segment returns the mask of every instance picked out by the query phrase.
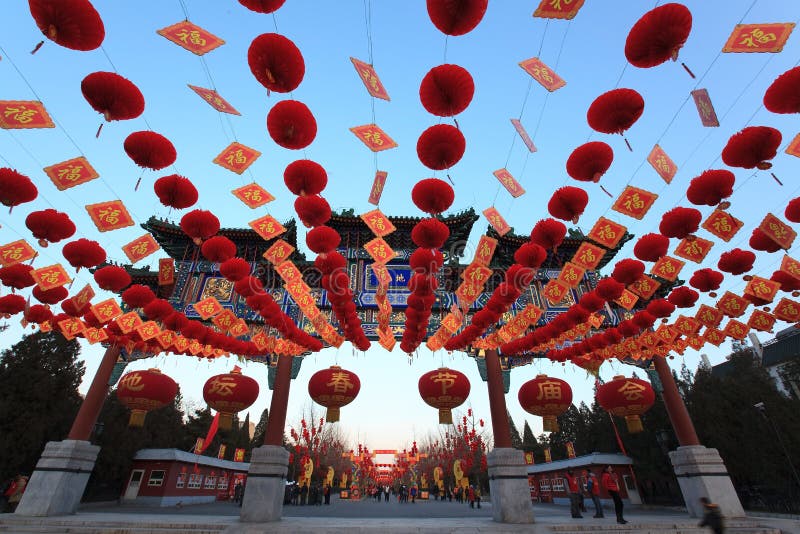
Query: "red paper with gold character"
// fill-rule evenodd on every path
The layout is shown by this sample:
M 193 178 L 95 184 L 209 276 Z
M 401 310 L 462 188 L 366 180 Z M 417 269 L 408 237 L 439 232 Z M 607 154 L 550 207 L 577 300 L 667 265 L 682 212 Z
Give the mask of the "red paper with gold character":
M 721 312 L 730 317 L 738 317 L 742 316 L 749 305 L 750 301 L 727 290 L 715 305 Z
M 443 348 L 444 344 L 446 340 L 442 334 L 439 333 L 442 331 L 437 331 L 435 335 L 431 336 L 426 342 L 426 346 L 430 351 L 434 352 Z
M 594 270 L 598 266 L 606 252 L 606 250 L 591 243 L 585 241 L 582 242 L 571 261 L 575 264 L 587 270 Z
M 174 277 L 175 271 L 174 262 L 174 258 L 161 258 L 159 261 L 158 284 L 160 286 L 172 285 L 175 281 Z
M 229 330 L 229 334 L 234 337 L 240 337 L 248 333 L 249 329 L 247 325 L 243 319 L 239 318 L 232 326 Z
M 379 287 L 383 288 L 387 288 L 392 279 L 391 275 L 385 265 L 380 263 L 371 263 L 371 268 L 376 278 Z
M 108 339 L 108 335 L 104 329 L 92 328 L 87 328 L 84 332 L 84 336 L 89 344 L 93 344 L 104 341 Z
M 603 315 L 596 313 L 591 314 L 587 320 L 587 322 L 591 327 L 595 328 L 599 328 L 603 323 L 605 319 Z
M 711 241 L 698 237 L 694 237 L 693 239 L 685 238 L 679 242 L 674 252 L 676 256 L 692 261 L 698 264 L 702 262 L 710 250 L 714 243 Z
M 743 340 L 749 332 L 750 328 L 745 324 L 738 321 L 734 319 L 730 319 L 723 330 L 723 333 L 729 337 L 739 340 Z
M 47 333 L 52 331 L 53 327 L 50 321 L 49 320 L 42 323 L 39 323 L 39 331 L 43 333 Z
M 176 338 L 176 334 L 171 330 L 163 330 L 155 336 L 156 340 L 163 349 L 166 350 L 172 345 Z
M 667 184 L 670 184 L 677 172 L 677 166 L 660 146 L 656 144 L 648 155 L 647 160 L 654 169 Z
M 106 323 L 122 315 L 122 311 L 115 299 L 111 298 L 91 306 L 91 311 L 100 323 Z
M 285 232 L 286 230 L 275 218 L 270 215 L 266 215 L 248 223 L 249 226 L 265 240 L 269 241 L 271 239 Z
M 753 276 L 744 289 L 744 293 L 769 302 L 773 300 L 780 288 L 780 283 L 757 276 Z
M 215 297 L 211 296 L 193 304 L 194 309 L 203 320 L 207 320 L 211 317 L 221 312 L 223 308 Z
M 464 282 L 456 289 L 455 294 L 458 299 L 459 305 L 463 311 L 467 309 L 463 306 L 468 306 L 475 301 L 480 294 L 482 288 L 474 284 Z
M 266 347 L 266 335 L 260 331 L 251 337 L 251 340 L 256 346 L 259 350 L 264 350 Z
M 384 239 L 378 237 L 366 243 L 363 248 L 368 252 L 375 262 L 382 263 L 387 263 L 397 256 L 396 252 L 388 245 Z
M 259 151 L 237 142 L 233 142 L 228 146 L 217 156 L 213 160 L 213 162 L 237 174 L 241 174 L 262 154 Z
M 158 30 L 155 32 L 185 49 L 197 55 L 201 56 L 224 44 L 226 42 L 208 31 L 186 20 L 180 22 Z
M 482 213 L 500 236 L 503 236 L 509 232 L 511 228 L 495 207 L 491 207 L 484 210 Z
M 177 335 L 173 343 L 174 349 L 175 347 L 175 352 L 184 353 L 188 348 L 191 342 L 188 339 L 181 335 Z
M 120 329 L 123 333 L 128 334 L 143 323 L 141 318 L 135 311 L 131 311 L 116 318 L 115 322 Z
M 725 339 L 725 335 L 721 331 L 716 328 L 708 328 L 703 332 L 703 337 L 707 342 L 712 344 L 716 346 L 720 346 Z
M 708 231 L 715 236 L 729 243 L 732 238 L 743 226 L 743 222 L 725 211 L 716 208 L 701 225 L 702 228 Z
M 33 270 L 30 273 L 34 280 L 41 290 L 45 291 L 68 284 L 72 281 L 64 268 L 59 264 L 55 264 L 53 265 Z
M 224 309 L 223 311 L 213 317 L 211 321 L 222 333 L 227 333 L 236 321 L 237 319 L 236 315 L 229 309 Z
M 785 153 L 796 157 L 800 157 L 800 134 L 797 134 L 789 144 L 786 149 Z
M 781 261 L 780 270 L 791 276 L 795 278 L 800 279 L 800 263 L 789 256 L 785 255 Z
M 788 250 L 791 246 L 797 234 L 793 229 L 771 213 L 767 214 L 760 224 L 759 229 L 783 249 Z
M 160 329 L 158 325 L 153 321 L 148 321 L 135 328 L 136 331 L 139 335 L 143 341 L 147 341 L 153 338 L 160 333 Z
M 388 173 L 384 171 L 376 171 L 372 187 L 371 188 L 369 197 L 368 202 L 374 205 L 378 205 L 388 176 Z
M 365 86 L 368 92 L 371 96 L 385 100 L 390 101 L 388 93 L 379 78 L 372 65 L 366 63 L 352 57 L 350 59 L 354 66 L 358 74 Z
M 396 228 L 386 216 L 378 209 L 375 209 L 361 215 L 360 217 L 371 231 L 378 237 L 383 237 L 390 234 L 396 230 Z
M 578 11 L 584 4 L 584 0 L 542 0 L 533 14 L 534 17 L 544 18 L 565 19 L 570 19 L 574 18 Z
M 225 113 L 236 115 L 242 115 L 235 108 L 222 97 L 218 93 L 216 90 L 204 88 L 187 84 L 189 88 L 199 95 L 205 101 L 216 110 Z
M 390 137 L 379 127 L 375 124 L 369 124 L 350 128 L 350 131 L 372 151 L 377 152 L 393 148 L 398 146 L 396 142 Z
M 719 127 L 719 122 L 707 89 L 703 88 L 691 91 L 701 122 L 704 127 Z
M 55 126 L 53 122 L 41 102 L 37 101 L 6 101 L 0 100 L 0 128 L 5 129 L 19 129 L 52 128 Z
M 800 303 L 787 298 L 782 298 L 775 307 L 772 313 L 779 319 L 788 322 L 796 322 L 800 321 Z
M 627 230 L 625 226 L 621 225 L 603 217 L 600 217 L 586 237 L 610 249 L 616 248 L 616 246 L 624 236 Z
M 782 50 L 794 27 L 795 23 L 762 23 L 760 24 L 737 24 L 723 47 L 722 52 L 767 52 L 776 53 Z
M 22 239 L 0 246 L 0 266 L 5 267 L 26 261 L 34 258 L 39 254 L 23 239 Z
M 570 291 L 569 287 L 562 283 L 554 279 L 552 279 L 544 286 L 542 294 L 551 305 L 556 305 L 562 302 Z
M 92 220 L 100 232 L 106 232 L 135 225 L 134 222 L 121 200 L 113 200 L 94 204 L 86 205 L 85 207 Z
M 583 268 L 573 263 L 568 261 L 564 265 L 557 279 L 566 285 L 572 288 L 576 288 L 583 278 L 585 271 Z
M 637 281 L 629 285 L 628 289 L 642 299 L 647 300 L 652 297 L 661 284 L 645 274 L 642 274 Z
M 614 300 L 614 302 L 629 311 L 633 308 L 637 301 L 638 301 L 639 297 L 629 290 L 625 289 L 620 297 Z
M 687 338 L 688 345 L 693 349 L 699 351 L 705 345 L 706 341 L 703 337 L 699 336 L 692 336 Z
M 648 211 L 658 197 L 658 195 L 642 189 L 631 186 L 627 186 L 613 204 L 612 209 L 618 212 L 636 219 L 641 220 Z
M 756 330 L 766 332 L 771 332 L 776 320 L 775 316 L 767 312 L 760 310 L 754 310 L 747 322 L 748 326 Z
M 198 355 L 203 350 L 203 346 L 197 339 L 191 339 L 189 343 L 187 350 L 194 356 Z
M 296 280 L 302 280 L 302 274 L 296 266 L 292 261 L 287 260 L 274 267 L 279 276 L 288 284 L 290 284 Z
M 699 308 L 695 316 L 698 321 L 705 326 L 711 328 L 715 328 L 719 326 L 723 318 L 723 314 L 719 309 L 703 304 Z
M 515 198 L 517 198 L 525 193 L 525 190 L 506 168 L 502 168 L 493 172 L 493 174 L 510 194 Z
M 277 265 L 287 260 L 296 249 L 287 242 L 282 239 L 278 239 L 271 245 L 263 255 L 265 259 L 274 265 Z
M 123 246 L 122 249 L 125 254 L 131 262 L 133 264 L 157 251 L 161 248 L 149 232 Z
M 662 323 L 655 331 L 657 337 L 665 343 L 672 343 L 680 335 L 672 326 Z
M 80 291 L 71 297 L 71 299 L 75 306 L 76 310 L 83 310 L 86 306 L 90 304 L 91 300 L 95 295 L 93 288 L 87 283 Z
M 59 191 L 62 191 L 98 178 L 99 175 L 84 156 L 82 156 L 59 163 L 44 168 L 44 171 Z
M 512 118 L 510 120 L 515 129 L 525 145 L 528 148 L 529 152 L 533 153 L 537 151 L 537 149 L 532 140 L 525 129 L 520 120 Z
M 691 336 L 697 334 L 702 326 L 702 324 L 696 318 L 680 315 L 673 326 L 673 328 L 683 336 Z
M 462 273 L 462 277 L 466 283 L 471 284 L 477 287 L 483 287 L 484 285 L 492 274 L 492 270 L 485 266 L 474 262 L 469 264 Z
M 546 89 L 550 92 L 556 91 L 567 83 L 537 57 L 533 57 L 519 63 L 519 66 L 523 68 L 530 76 Z
M 254 182 L 235 189 L 230 192 L 251 209 L 257 208 L 275 200 L 275 197 L 257 183 Z
M 67 340 L 71 340 L 85 331 L 86 327 L 84 323 L 79 318 L 68 318 L 58 322 L 58 326 L 62 334 Z
M 675 281 L 685 264 L 683 261 L 667 256 L 663 256 L 656 262 L 649 273 L 669 281 Z
M 442 321 L 441 325 L 451 334 L 455 334 L 461 326 L 463 318 L 463 315 L 459 313 L 449 312 Z
M 490 263 L 496 249 L 498 242 L 497 240 L 486 235 L 482 235 L 476 248 L 473 260 L 473 262 L 488 267 L 489 263 Z

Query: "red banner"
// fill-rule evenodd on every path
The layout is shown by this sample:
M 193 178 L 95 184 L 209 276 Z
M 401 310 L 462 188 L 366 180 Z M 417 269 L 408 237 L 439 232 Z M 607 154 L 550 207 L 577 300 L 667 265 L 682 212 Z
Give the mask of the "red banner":
M 173 258 L 160 258 L 159 263 L 158 286 L 170 285 L 175 282 L 174 277 L 175 273 L 174 260 Z
M 187 50 L 197 55 L 201 56 L 224 44 L 226 42 L 204 29 L 186 20 L 161 29 L 156 32 L 167 39 Z
M 0 266 L 5 267 L 26 261 L 34 258 L 39 254 L 23 239 L 0 246 Z
M 584 3 L 584 0 L 542 0 L 533 14 L 534 17 L 544 18 L 567 19 L 573 19 Z
M 533 153 L 537 151 L 537 149 L 532 140 L 525 129 L 519 119 L 509 119 L 522 140 L 526 147 L 528 148 L 529 152 Z
M 693 238 L 684 238 L 677 246 L 674 252 L 676 256 L 692 261 L 698 264 L 702 262 L 714 244 L 713 242 L 702 238 L 693 236 Z
M 792 228 L 771 213 L 768 213 L 759 225 L 759 229 L 783 249 L 786 250 L 790 249 L 793 242 L 797 234 Z
M 786 148 L 785 153 L 796 157 L 800 157 L 800 134 L 797 134 Z
M 62 162 L 44 168 L 44 171 L 51 180 L 58 190 L 62 191 L 90 181 L 99 177 L 99 175 L 89 163 L 86 158 L 81 156 Z
M 199 87 L 187 84 L 190 89 L 191 89 L 216 110 L 225 113 L 236 115 L 242 115 L 237 110 L 214 90 Z
M 765 23 L 763 24 L 737 24 L 724 46 L 721 52 L 769 52 L 776 53 L 782 50 L 794 27 L 795 23 Z
M 614 249 L 624 236 L 627 230 L 625 226 L 621 225 L 603 217 L 600 217 L 587 236 L 590 239 L 610 249 Z
M 717 116 L 709 95 L 707 89 L 704 88 L 691 91 L 702 125 L 706 127 L 719 127 L 719 122 Z
M 216 298 L 211 296 L 193 304 L 194 309 L 203 320 L 206 320 L 222 311 L 222 307 Z
M 663 256 L 656 262 L 650 272 L 652 274 L 669 281 L 675 281 L 678 275 L 685 264 L 683 261 L 667 256 Z
M 722 240 L 729 242 L 732 238 L 743 226 L 743 222 L 725 211 L 719 209 L 715 209 L 702 224 L 701 227 Z
M 68 284 L 72 281 L 64 268 L 59 264 L 55 264 L 53 265 L 33 270 L 30 273 L 34 280 L 41 290 L 45 291 Z
M 350 59 L 370 95 L 374 97 L 390 101 L 388 93 L 379 78 L 373 66 L 352 57 Z
M 274 265 L 278 265 L 287 260 L 296 249 L 287 242 L 282 239 L 277 239 L 267 250 L 262 256 L 268 261 Z
M 286 230 L 275 218 L 270 215 L 266 215 L 248 223 L 249 226 L 260 235 L 263 239 L 268 241 L 273 238 L 285 232 Z
M 473 260 L 473 263 L 477 263 L 481 265 L 488 266 L 495 252 L 498 242 L 497 240 L 486 235 L 482 235 L 477 246 Z
M 235 189 L 230 192 L 251 209 L 257 208 L 275 200 L 275 197 L 255 182 Z
M 571 261 L 587 270 L 594 270 L 599 264 L 605 254 L 605 250 L 586 241 L 583 241 L 573 257 Z
M 497 210 L 497 208 L 491 207 L 486 209 L 482 212 L 489 222 L 494 228 L 500 236 L 507 234 L 511 229 L 511 228 Z
M 677 172 L 677 167 L 662 148 L 657 143 L 648 155 L 647 160 L 654 169 L 667 184 L 670 184 Z
M 379 127 L 375 124 L 369 124 L 350 128 L 350 131 L 372 151 L 377 152 L 393 148 L 398 146 L 396 142 L 390 137 Z
M 100 232 L 110 231 L 134 225 L 134 222 L 121 200 L 110 201 L 87 205 L 85 207 L 92 220 Z
M 0 128 L 7 129 L 53 128 L 55 126 L 41 102 L 37 101 L 4 101 L 0 100 Z
M 133 264 L 155 252 L 161 248 L 150 233 L 146 233 L 138 238 L 123 246 L 122 249 L 125 254 L 131 262 Z
M 619 196 L 612 206 L 613 210 L 636 219 L 641 220 L 648 211 L 658 197 L 658 195 L 642 189 L 631 186 L 627 186 L 623 192 Z
M 493 172 L 493 174 L 510 194 L 515 198 L 517 198 L 525 193 L 525 190 L 519 183 L 510 173 L 507 169 L 503 168 Z
M 119 316 L 122 315 L 122 310 L 116 301 L 112 298 L 111 298 L 92 306 L 91 310 L 100 323 L 106 323 Z
M 213 160 L 213 162 L 237 174 L 241 174 L 262 154 L 259 151 L 237 142 L 234 142 L 229 145 L 218 155 Z
M 533 57 L 518 64 L 535 80 L 546 89 L 551 92 L 556 91 L 567 83 L 537 57 Z
M 383 237 L 393 232 L 397 229 L 386 216 L 378 209 L 373 210 L 363 214 L 360 217 L 372 232 L 375 235 L 379 237 Z
M 374 205 L 378 205 L 388 176 L 388 173 L 384 171 L 376 171 L 373 183 L 368 200 L 368 202 Z

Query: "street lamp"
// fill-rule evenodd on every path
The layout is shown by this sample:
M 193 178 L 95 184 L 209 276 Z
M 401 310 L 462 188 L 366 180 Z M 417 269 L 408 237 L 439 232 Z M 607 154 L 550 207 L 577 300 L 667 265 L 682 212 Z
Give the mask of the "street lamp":
M 767 413 L 765 403 L 763 402 L 758 402 L 753 407 L 766 419 L 773 430 L 776 436 L 797 484 L 800 489 L 800 477 L 793 464 L 790 456 L 779 431 Z

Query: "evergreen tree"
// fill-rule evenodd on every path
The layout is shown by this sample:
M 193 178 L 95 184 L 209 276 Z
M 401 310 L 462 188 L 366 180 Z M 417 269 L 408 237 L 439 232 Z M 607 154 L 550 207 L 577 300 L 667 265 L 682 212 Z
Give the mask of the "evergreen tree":
M 534 451 L 537 447 L 538 444 L 530 426 L 526 419 L 523 426 L 522 445 L 523 450 L 528 451 Z
M 253 437 L 250 443 L 250 449 L 257 448 L 264 444 L 264 440 L 265 436 L 268 419 L 268 410 L 269 409 L 265 408 L 262 413 L 258 422 L 256 425 Z
M 0 354 L 0 480 L 19 474 L 31 474 L 47 442 L 65 439 L 81 403 L 78 387 L 85 370 L 83 362 L 78 362 L 80 347 L 76 340 L 68 341 L 59 333 L 37 333 L 23 336 L 20 341 Z
M 507 415 L 509 423 L 511 438 L 511 447 L 518 449 L 522 449 L 522 445 L 523 441 L 515 424 L 507 410 Z

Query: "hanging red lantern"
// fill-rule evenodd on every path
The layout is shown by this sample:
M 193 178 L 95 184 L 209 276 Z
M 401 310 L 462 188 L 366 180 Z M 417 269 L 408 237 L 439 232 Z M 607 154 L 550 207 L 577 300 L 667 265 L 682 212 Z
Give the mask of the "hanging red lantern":
M 160 178 L 154 182 L 154 190 L 161 203 L 165 206 L 177 209 L 181 209 L 189 207 L 195 204 L 198 199 L 198 194 L 197 190 L 190 180 L 182 176 L 175 174 L 171 174 Z
M 449 237 L 450 231 L 446 224 L 434 218 L 424 218 L 414 225 L 411 234 L 412 242 L 420 248 L 435 249 L 442 248 Z
M 775 157 L 782 139 L 780 131 L 771 127 L 759 126 L 745 128 L 731 137 L 722 152 L 722 160 L 726 165 L 750 169 L 755 168 L 766 170 L 771 168 L 772 164 L 768 161 Z
M 796 197 L 789 202 L 785 210 L 784 214 L 787 220 L 796 223 L 800 222 L 800 197 Z
M 522 407 L 526 412 L 543 417 L 543 430 L 547 432 L 558 432 L 559 428 L 557 417 L 565 412 L 572 405 L 572 390 L 568 383 L 560 379 L 541 374 L 535 378 L 524 383 L 520 388 L 518 394 L 518 399 Z
M 116 266 L 110 265 L 96 270 L 94 273 L 94 279 L 100 288 L 117 293 L 131 284 L 131 277 L 124 268 Z
M 33 287 L 32 293 L 33 297 L 37 299 L 41 303 L 50 305 L 58 303 L 68 297 L 68 291 L 66 287 L 60 286 L 45 291 L 40 289 L 41 288 L 37 285 Z
M 31 274 L 33 267 L 26 264 L 18 263 L 12 265 L 0 268 L 0 281 L 4 285 L 13 289 L 21 289 L 32 286 L 36 283 Z
M 645 269 L 645 265 L 640 261 L 632 259 L 623 259 L 616 263 L 611 275 L 614 280 L 627 286 L 637 281 L 644 273 Z
M 105 36 L 104 26 L 102 20 L 97 12 L 88 0 L 29 0 L 30 11 L 38 27 L 47 38 L 63 47 L 75 50 L 84 51 L 94 50 L 101 46 Z
M 629 433 L 643 432 L 643 428 L 640 415 L 648 411 L 655 401 L 655 394 L 650 384 L 637 378 L 627 378 L 621 375 L 614 377 L 612 381 L 603 384 L 597 388 L 596 398 L 601 407 L 613 415 L 620 417 L 625 417 Z
M 92 108 L 103 115 L 106 121 L 128 120 L 138 117 L 143 113 L 145 104 L 144 98 L 137 86 L 127 79 L 113 72 L 95 72 L 86 76 L 81 83 L 81 90 L 85 98 Z
M 646 311 L 657 318 L 665 318 L 670 316 L 675 311 L 676 307 L 674 304 L 667 299 L 653 299 L 646 307 Z
M 555 250 L 563 241 L 566 235 L 567 227 L 562 223 L 554 219 L 544 219 L 537 222 L 534 226 L 531 232 L 530 237 L 531 242 L 539 245 L 547 250 Z
M 235 367 L 230 373 L 222 374 L 213 376 L 206 381 L 203 388 L 203 398 L 210 407 L 219 412 L 219 428 L 223 430 L 230 430 L 232 426 L 233 414 L 249 408 L 257 399 L 259 394 L 259 387 L 257 381 L 250 377 L 243 375 L 239 369 Z
M 625 44 L 625 56 L 631 65 L 641 68 L 650 68 L 661 64 L 670 59 L 677 60 L 679 50 L 685 43 L 690 33 L 692 26 L 692 14 L 684 5 L 676 3 L 668 3 L 655 8 L 643 15 L 635 24 L 630 31 Z
M 243 259 L 239 258 L 232 258 L 220 264 L 219 268 L 220 274 L 228 280 L 235 282 L 249 275 L 250 273 L 251 267 L 250 263 Z
M 685 286 L 681 286 L 673 289 L 668 297 L 668 301 L 679 308 L 691 308 L 695 304 L 699 297 L 699 294 L 695 291 Z
M 126 305 L 131 308 L 141 308 L 156 298 L 155 294 L 148 286 L 138 284 L 136 285 L 132 285 L 121 294 L 121 298 Z
M 447 124 L 439 124 L 426 129 L 420 136 L 417 143 L 417 153 L 420 160 L 426 167 L 435 170 L 441 170 L 448 169 L 457 163 L 463 156 L 466 145 L 465 138 L 458 128 Z
M 27 304 L 25 298 L 19 295 L 13 294 L 10 294 L 0 297 L 0 316 L 7 318 L 23 311 Z
M 125 140 L 123 146 L 126 153 L 138 166 L 154 170 L 159 170 L 171 165 L 175 162 L 177 155 L 174 145 L 164 136 L 152 131 L 138 131 L 130 134 Z
M 288 189 L 295 195 L 312 195 L 319 194 L 323 191 L 327 184 L 327 174 L 324 168 L 319 164 L 313 161 L 307 159 L 303 159 L 292 162 L 285 168 L 284 175 L 284 181 Z
M 683 239 L 697 231 L 703 216 L 700 211 L 693 208 L 676 207 L 663 214 L 659 229 L 660 233 L 669 238 Z
M 436 178 L 429 178 L 418 181 L 412 189 L 412 202 L 422 211 L 434 215 L 440 214 L 447 210 L 452 204 L 454 200 L 454 191 L 451 185 L 443 180 Z
M 248 62 L 251 71 L 257 80 L 269 91 L 274 91 L 280 93 L 288 93 L 297 88 L 303 79 L 305 71 L 304 59 L 299 49 L 291 40 L 282 35 L 274 33 L 266 33 L 254 38 L 248 50 Z
M 89 268 L 95 267 L 106 261 L 106 252 L 98 242 L 83 238 L 81 238 L 63 245 L 62 253 L 69 263 L 78 270 L 82 267 Z
M 800 279 L 796 278 L 784 271 L 776 270 L 770 278 L 771 281 L 778 282 L 780 285 L 780 290 L 786 292 L 792 292 L 794 297 L 796 292 L 800 291 Z
M 196 245 L 200 245 L 202 241 L 211 237 L 218 233 L 220 229 L 220 224 L 219 220 L 214 214 L 209 211 L 197 209 L 185 214 L 180 221 L 180 227 L 193 241 Z
M 71 317 L 79 317 L 82 315 L 84 308 L 79 309 L 76 304 L 72 298 L 68 298 L 61 301 L 61 307 L 65 314 Z
M 644 109 L 644 101 L 640 94 L 634 90 L 625 88 L 610 90 L 596 98 L 590 106 L 587 115 L 587 120 L 590 127 L 596 131 L 609 134 L 622 134 L 634 124 L 642 114 Z
M 138 427 L 143 426 L 147 412 L 163 407 L 173 402 L 178 392 L 178 384 L 168 376 L 163 374 L 157 369 L 149 369 L 127 373 L 121 378 L 116 391 L 118 400 L 132 410 L 129 421 L 129 426 Z
M 718 268 L 722 271 L 735 275 L 739 275 L 747 272 L 751 270 L 756 257 L 754 253 L 750 251 L 735 248 L 730 251 L 725 252 L 721 254 L 718 264 Z
M 38 190 L 31 180 L 26 176 L 10 168 L 2 167 L 0 170 L 0 203 L 9 207 L 9 214 L 15 206 L 32 201 L 38 197 Z
M 452 424 L 452 409 L 464 403 L 470 392 L 470 382 L 464 373 L 444 367 L 426 373 L 419 378 L 418 387 L 421 397 L 425 403 L 439 410 L 439 424 Z
M 708 295 L 712 297 L 716 296 L 713 292 L 719 288 L 724 278 L 723 274 L 715 270 L 708 268 L 705 268 L 695 271 L 689 280 L 689 285 L 701 292 L 712 292 Z
M 356 374 L 338 366 L 331 366 L 330 368 L 317 371 L 310 379 L 308 385 L 308 391 L 311 398 L 317 403 L 327 408 L 326 421 L 331 423 L 340 421 L 340 408 L 352 402 L 360 392 L 360 380 Z
M 40 246 L 45 247 L 50 243 L 54 243 L 70 237 L 75 233 L 76 227 L 67 214 L 53 209 L 47 209 L 31 212 L 26 218 L 25 223 L 28 228 L 37 239 Z
M 468 71 L 460 66 L 452 64 L 444 64 L 433 68 L 426 74 L 421 83 L 419 92 L 422 104 L 428 112 L 436 116 L 447 117 L 459 114 L 469 106 L 474 94 L 474 83 L 472 77 Z
M 286 0 L 239 0 L 240 4 L 249 9 L 255 12 L 267 14 L 272 13 L 278 9 L 284 4 Z
M 686 193 L 687 199 L 692 203 L 696 205 L 702 205 L 715 206 L 733 194 L 733 187 L 735 180 L 735 176 L 732 172 L 725 170 L 707 170 L 700 175 L 692 179 Z
M 314 227 L 324 225 L 330 220 L 332 213 L 329 203 L 322 197 L 318 195 L 304 195 L 297 198 L 294 204 L 295 210 L 302 223 L 307 227 Z
M 175 310 L 167 300 L 158 298 L 154 299 L 144 306 L 142 310 L 145 316 L 152 320 L 158 321 L 162 321 L 175 312 Z
M 216 263 L 220 263 L 228 260 L 236 256 L 237 248 L 235 243 L 228 238 L 223 236 L 213 236 L 204 241 L 201 247 L 201 254 L 209 261 Z
M 797 91 L 800 86 L 800 67 L 795 67 L 785 72 L 775 79 L 765 93 L 763 100 L 765 108 L 771 112 L 784 114 L 800 112 L 800 93 Z
M 656 262 L 663 256 L 667 254 L 669 245 L 669 238 L 659 234 L 650 233 L 641 236 L 634 246 L 634 254 L 636 258 L 643 261 Z
M 603 278 L 598 282 L 594 292 L 597 296 L 606 301 L 609 302 L 616 300 L 622 295 L 625 289 L 625 285 L 614 278 Z M 580 322 L 584 322 L 586 319 L 582 319 Z
M 336 230 L 327 226 L 318 226 L 308 232 L 306 238 L 306 243 L 311 250 L 318 254 L 324 254 L 332 252 L 338 247 L 341 241 L 341 237 Z
M 781 246 L 773 240 L 759 228 L 755 228 L 749 240 L 749 245 L 752 249 L 769 253 L 773 253 L 781 250 Z
M 447 35 L 456 36 L 463 35 L 473 30 L 481 21 L 486 11 L 488 4 L 488 0 L 427 0 L 427 8 L 430 19 L 438 29 Z
M 270 137 L 279 145 L 285 148 L 296 150 L 306 148 L 314 139 L 317 132 L 317 126 L 314 116 L 306 105 L 296 100 L 283 100 L 272 107 L 267 116 L 267 127 Z
M 520 246 L 514 254 L 514 261 L 519 264 L 532 269 L 538 269 L 544 262 L 547 256 L 547 252 L 540 244 L 529 242 Z
M 554 217 L 561 220 L 570 221 L 577 224 L 579 218 L 583 213 L 588 203 L 589 198 L 587 192 L 577 187 L 567 186 L 559 188 L 555 191 L 548 203 L 548 212 Z
M 593 182 L 598 182 L 602 176 L 609 168 L 613 160 L 614 156 L 612 148 L 604 142 L 594 141 L 582 145 L 573 150 L 568 159 L 566 165 L 566 169 L 569 176 L 578 181 Z
M 46 305 L 36 304 L 31 306 L 26 310 L 24 312 L 24 318 L 29 323 L 39 324 L 47 321 L 51 319 L 53 315 L 49 308 Z

